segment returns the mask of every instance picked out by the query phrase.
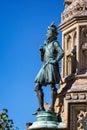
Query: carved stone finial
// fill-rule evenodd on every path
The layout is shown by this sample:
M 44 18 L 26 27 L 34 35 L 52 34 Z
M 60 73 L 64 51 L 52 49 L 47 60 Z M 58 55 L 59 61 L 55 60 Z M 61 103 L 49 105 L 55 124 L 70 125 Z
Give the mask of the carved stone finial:
M 68 6 L 72 3 L 72 0 L 65 0 L 64 4 L 66 8 Z

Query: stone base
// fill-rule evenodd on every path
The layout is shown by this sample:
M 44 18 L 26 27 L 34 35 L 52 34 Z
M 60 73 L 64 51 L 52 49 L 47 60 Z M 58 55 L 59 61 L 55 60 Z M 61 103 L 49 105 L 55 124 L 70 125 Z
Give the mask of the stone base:
M 29 130 L 34 129 L 48 128 L 53 129 L 51 128 L 55 129 L 62 128 L 66 128 L 66 126 L 63 122 L 59 123 L 57 120 L 57 118 L 55 114 L 54 113 L 43 111 L 39 111 L 41 112 L 38 112 L 36 116 L 36 120 L 29 128 Z

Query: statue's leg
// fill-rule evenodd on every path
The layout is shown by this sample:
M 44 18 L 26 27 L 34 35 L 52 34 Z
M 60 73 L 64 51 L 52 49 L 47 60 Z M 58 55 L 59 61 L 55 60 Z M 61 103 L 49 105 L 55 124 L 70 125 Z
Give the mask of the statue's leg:
M 42 89 L 42 85 L 41 84 L 37 84 L 35 88 L 36 93 L 39 105 L 39 109 L 37 110 L 45 110 L 44 107 L 44 94 Z
M 55 84 L 51 84 L 51 110 L 54 111 L 54 105 L 56 100 L 57 94 L 57 87 L 56 89 Z

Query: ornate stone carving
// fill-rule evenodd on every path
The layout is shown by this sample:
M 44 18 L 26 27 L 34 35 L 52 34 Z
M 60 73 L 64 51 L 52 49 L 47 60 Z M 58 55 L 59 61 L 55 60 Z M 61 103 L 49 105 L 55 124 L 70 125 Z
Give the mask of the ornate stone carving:
M 66 8 L 72 3 L 72 0 L 65 0 L 64 4 Z
M 68 116 L 69 120 L 69 130 L 87 130 L 87 121 L 86 123 L 87 119 L 87 103 L 83 103 L 79 102 L 78 104 L 76 103 L 70 103 L 69 106 L 69 118 Z
M 81 100 L 80 101 L 82 100 L 87 101 L 86 96 L 87 98 L 87 93 L 75 93 L 71 94 L 73 93 L 70 93 L 66 94 L 66 95 L 65 99 L 68 100 L 79 100 L 77 101 Z
M 78 127 L 77 130 L 87 130 L 87 110 L 86 112 L 84 111 L 80 111 L 80 112 L 77 116 L 77 120 L 78 118 L 77 123 Z
M 65 7 L 66 7 L 62 15 L 62 22 L 64 22 L 75 16 L 80 16 L 78 15 L 82 16 L 80 15 L 86 15 L 87 13 L 87 1 L 85 0 L 74 0 L 71 2 L 68 0 L 66 0 L 65 3 Z

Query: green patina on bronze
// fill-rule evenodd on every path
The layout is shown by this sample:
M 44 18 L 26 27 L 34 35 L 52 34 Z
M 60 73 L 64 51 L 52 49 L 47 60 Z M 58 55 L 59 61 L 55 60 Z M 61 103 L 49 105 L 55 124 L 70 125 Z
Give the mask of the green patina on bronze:
M 43 111 L 39 111 L 36 116 L 36 121 L 32 124 L 34 125 L 32 125 L 28 128 L 30 129 L 33 130 L 31 129 L 42 128 L 58 128 L 58 124 L 59 124 L 57 120 L 57 118 L 55 114 L 50 112 Z
M 50 85 L 51 89 L 51 106 L 50 108 L 53 112 L 54 110 L 54 106 L 57 94 L 57 91 L 56 84 L 60 84 L 59 83 L 61 79 L 60 73 L 59 70 L 59 63 L 58 63 L 62 58 L 64 54 L 64 52 L 59 43 L 57 40 L 57 34 L 58 36 L 57 28 L 54 24 L 53 22 L 49 27 L 48 25 L 47 32 L 46 37 L 47 37 L 46 41 L 44 43 L 44 47 L 41 46 L 40 49 L 40 53 L 41 61 L 43 61 L 43 65 L 37 75 L 35 79 L 35 83 L 36 83 L 35 89 L 37 96 L 39 104 L 39 108 L 38 110 L 40 111 L 45 110 L 44 107 L 44 95 L 43 91 L 42 86 L 45 86 Z
M 59 63 L 58 63 L 62 58 L 64 54 L 64 52 L 61 47 L 58 41 L 57 40 L 57 34 L 58 36 L 57 28 L 54 24 L 53 22 L 50 26 L 48 26 L 46 37 L 47 36 L 46 42 L 45 40 L 44 45 L 44 47 L 41 46 L 40 49 L 40 57 L 42 62 L 43 60 L 43 65 L 37 75 L 35 79 L 36 86 L 35 87 L 36 94 L 38 99 L 39 107 L 35 113 L 33 114 L 36 115 L 36 120 L 29 128 L 29 129 L 44 128 L 58 128 L 60 123 L 59 121 L 58 123 L 58 118 L 55 113 L 54 110 L 54 106 L 57 95 L 57 91 L 56 84 L 59 84 L 61 77 L 59 71 Z M 47 110 L 44 109 L 44 95 L 42 87 L 49 85 L 51 86 L 51 105 L 49 109 Z
M 47 36 L 47 40 L 44 43 L 44 47 L 41 46 L 40 49 L 40 53 L 41 59 L 44 63 L 44 64 L 37 75 L 35 79 L 35 82 L 38 83 L 43 84 L 41 85 L 46 85 L 54 83 L 54 84 L 58 84 L 60 80 L 59 66 L 58 63 L 62 58 L 64 54 L 64 52 L 61 47 L 58 41 L 57 40 L 57 27 L 53 24 L 51 24 L 48 28 L 46 36 Z
M 53 121 L 58 122 L 57 119 L 56 115 L 53 113 L 42 111 L 38 112 L 38 114 L 36 116 L 36 120 L 39 121 Z

